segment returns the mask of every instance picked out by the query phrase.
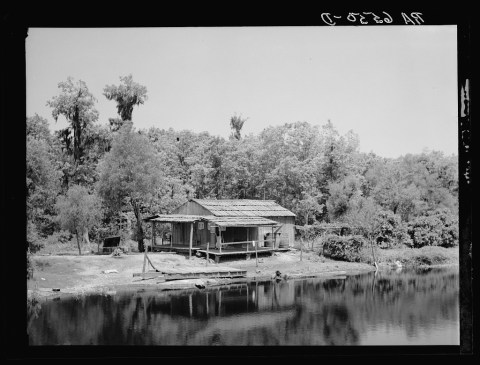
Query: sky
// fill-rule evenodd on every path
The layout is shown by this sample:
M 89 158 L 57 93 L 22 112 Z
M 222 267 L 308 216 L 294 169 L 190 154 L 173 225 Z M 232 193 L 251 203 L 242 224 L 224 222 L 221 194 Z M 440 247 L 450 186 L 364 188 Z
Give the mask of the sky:
M 241 134 L 257 134 L 267 127 L 302 121 L 321 126 L 330 120 L 342 135 L 352 129 L 359 137 L 361 151 L 394 158 L 409 153 L 421 153 L 424 149 L 441 151 L 448 155 L 457 154 L 457 31 L 455 25 L 435 26 L 372 26 L 232 27 L 122 28 L 29 28 L 26 44 L 27 116 L 39 115 L 49 120 L 51 131 L 66 127 L 67 123 L 61 117 L 56 123 L 46 102 L 59 93 L 58 84 L 70 76 L 75 80 L 83 80 L 97 100 L 96 108 L 99 112 L 99 124 L 107 124 L 109 118 L 117 117 L 115 102 L 106 99 L 102 92 L 106 85 L 119 85 L 121 76 L 132 75 L 134 81 L 147 87 L 148 101 L 133 110 L 133 124 L 138 129 L 157 127 L 163 129 L 202 131 L 227 138 L 231 132 L 229 121 L 234 114 L 247 118 Z

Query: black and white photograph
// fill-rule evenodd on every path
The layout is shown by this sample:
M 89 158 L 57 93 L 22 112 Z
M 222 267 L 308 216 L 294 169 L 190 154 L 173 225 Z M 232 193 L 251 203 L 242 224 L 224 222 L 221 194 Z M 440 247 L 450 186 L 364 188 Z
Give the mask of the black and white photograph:
M 26 305 L 28 347 L 73 346 L 188 347 L 294 348 L 300 346 L 320 351 L 324 348 L 459 346 L 461 341 L 461 297 L 462 239 L 459 177 L 470 183 L 459 162 L 459 152 L 471 148 L 459 131 L 461 118 L 469 115 L 470 84 L 459 80 L 458 27 L 454 24 L 429 24 L 421 12 L 319 12 L 319 26 L 29 27 L 25 39 L 26 122 Z

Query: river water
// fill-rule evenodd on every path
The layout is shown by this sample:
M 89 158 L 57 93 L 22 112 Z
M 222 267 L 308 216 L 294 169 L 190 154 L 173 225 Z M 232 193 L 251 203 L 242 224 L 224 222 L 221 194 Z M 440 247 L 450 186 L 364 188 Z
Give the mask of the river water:
M 135 290 L 79 297 L 68 297 L 42 303 L 36 316 L 30 318 L 27 331 L 30 345 L 240 345 L 248 346 L 281 345 L 459 345 L 459 283 L 458 269 L 437 269 L 425 271 L 392 271 L 372 273 L 331 280 L 308 279 L 237 284 L 220 288 L 183 292 L 171 291 Z

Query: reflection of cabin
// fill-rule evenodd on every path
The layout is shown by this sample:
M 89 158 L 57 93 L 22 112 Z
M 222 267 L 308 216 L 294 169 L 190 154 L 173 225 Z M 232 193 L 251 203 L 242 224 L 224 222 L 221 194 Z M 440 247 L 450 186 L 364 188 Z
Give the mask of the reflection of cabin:
M 254 253 L 256 251 L 272 251 L 280 249 L 286 249 L 294 243 L 294 226 L 295 214 L 277 204 L 273 201 L 267 200 L 220 200 L 192 199 L 174 210 L 171 215 L 157 215 L 144 219 L 153 225 L 157 222 L 172 224 L 170 247 L 171 251 L 179 251 L 183 250 L 204 252 L 208 245 L 209 249 L 216 259 L 223 254 L 232 254 L 238 252 Z M 158 247 L 155 237 L 154 239 L 154 248 Z

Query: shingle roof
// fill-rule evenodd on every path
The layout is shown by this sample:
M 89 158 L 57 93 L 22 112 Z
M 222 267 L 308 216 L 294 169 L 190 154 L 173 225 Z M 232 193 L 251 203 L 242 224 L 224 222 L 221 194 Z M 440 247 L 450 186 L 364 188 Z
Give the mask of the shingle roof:
M 145 221 L 151 221 L 169 223 L 186 223 L 198 221 L 204 218 L 200 216 L 190 215 L 184 215 L 172 214 L 170 215 L 156 215 L 143 219 Z
M 220 200 L 210 199 L 191 199 L 208 210 L 214 215 L 218 217 L 269 217 L 288 216 L 295 217 L 295 214 L 283 207 L 279 205 L 273 200 L 258 200 L 236 199 L 224 199 Z
M 209 221 L 216 225 L 220 226 L 229 227 L 234 227 L 234 226 L 238 227 L 259 226 L 271 226 L 279 224 L 272 220 L 266 218 L 260 217 L 222 217 L 206 216 L 205 220 Z
M 150 221 L 168 223 L 191 223 L 202 220 L 207 221 L 219 226 L 231 227 L 236 226 L 244 227 L 251 226 L 271 226 L 279 224 L 272 220 L 266 218 L 260 217 L 252 217 L 248 216 L 240 217 L 227 217 L 205 216 L 171 214 L 172 215 L 155 215 L 144 219 L 144 221 Z

